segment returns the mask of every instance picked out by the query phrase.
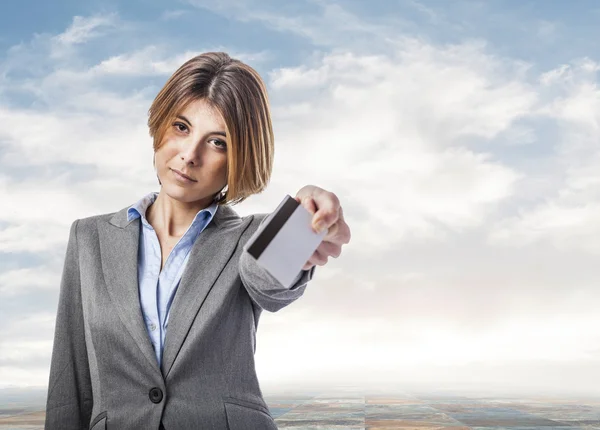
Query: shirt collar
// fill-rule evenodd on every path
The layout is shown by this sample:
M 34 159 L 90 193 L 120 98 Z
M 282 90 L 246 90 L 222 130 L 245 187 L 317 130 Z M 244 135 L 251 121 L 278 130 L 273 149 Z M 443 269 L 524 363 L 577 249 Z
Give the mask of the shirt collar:
M 159 192 L 150 192 L 128 208 L 127 211 L 128 222 L 136 218 L 140 217 L 144 223 L 149 224 L 145 216 L 148 207 L 153 204 L 158 196 Z M 209 206 L 199 211 L 192 222 L 192 224 L 196 223 L 199 218 L 206 212 L 208 215 L 206 225 L 211 221 L 218 208 L 218 203 L 214 202 Z

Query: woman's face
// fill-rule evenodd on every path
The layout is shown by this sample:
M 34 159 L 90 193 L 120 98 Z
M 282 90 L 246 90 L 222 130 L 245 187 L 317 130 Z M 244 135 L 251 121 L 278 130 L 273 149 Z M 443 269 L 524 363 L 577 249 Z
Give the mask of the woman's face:
M 161 182 L 163 191 L 172 198 L 187 203 L 201 202 L 203 209 L 211 204 L 216 193 L 220 192 L 227 182 L 227 153 L 229 141 L 226 135 L 225 122 L 217 110 L 213 108 L 204 100 L 195 100 L 186 107 L 183 111 L 178 113 L 177 118 L 171 122 L 164 136 L 162 145 L 155 153 L 155 162 L 158 176 Z M 177 169 L 193 179 L 193 183 L 181 181 L 173 169 Z

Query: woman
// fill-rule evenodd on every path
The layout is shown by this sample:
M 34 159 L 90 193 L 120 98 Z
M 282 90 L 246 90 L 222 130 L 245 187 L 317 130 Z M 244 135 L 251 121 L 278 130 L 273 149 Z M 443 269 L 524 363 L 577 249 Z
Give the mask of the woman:
M 179 68 L 160 91 L 149 110 L 149 129 L 154 141 L 155 164 L 161 192 L 148 194 L 134 204 L 112 213 L 75 220 L 71 226 L 61 284 L 46 408 L 46 429 L 277 429 L 258 384 L 254 363 L 256 329 L 262 309 L 275 312 L 301 297 L 317 265 L 325 265 L 329 256 L 339 257 L 342 245 L 349 242 L 350 233 L 336 195 L 314 186 L 304 186 L 295 196 L 313 215 L 313 222 L 322 221 L 329 232 L 290 287 L 282 285 L 242 249 L 267 215 L 259 214 L 241 217 L 229 206 L 263 190 L 270 180 L 274 148 L 266 87 L 255 70 L 223 53 L 205 53 L 189 60 Z

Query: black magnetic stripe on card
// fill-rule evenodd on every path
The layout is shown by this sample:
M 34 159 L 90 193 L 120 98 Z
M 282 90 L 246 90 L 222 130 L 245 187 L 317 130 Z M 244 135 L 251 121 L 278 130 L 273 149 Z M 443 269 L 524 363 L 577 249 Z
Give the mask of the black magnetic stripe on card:
M 255 259 L 259 259 L 259 258 L 267 247 L 285 224 L 290 217 L 300 204 L 293 198 L 287 196 L 285 201 L 280 209 L 273 216 L 268 222 L 264 229 L 251 245 L 248 246 L 247 250 Z

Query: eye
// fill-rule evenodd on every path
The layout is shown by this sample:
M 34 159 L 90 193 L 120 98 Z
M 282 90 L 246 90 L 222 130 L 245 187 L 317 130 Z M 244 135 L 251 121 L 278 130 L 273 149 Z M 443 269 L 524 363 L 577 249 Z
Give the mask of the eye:
M 211 139 L 211 141 L 216 143 L 221 149 L 226 149 L 227 147 L 226 142 L 223 141 L 219 139 Z M 220 145 L 222 146 L 219 146 Z
M 183 132 L 187 131 L 187 126 L 184 124 L 180 122 L 176 122 L 173 124 L 177 129 L 178 131 Z M 183 128 L 183 129 L 181 128 L 182 126 Z

